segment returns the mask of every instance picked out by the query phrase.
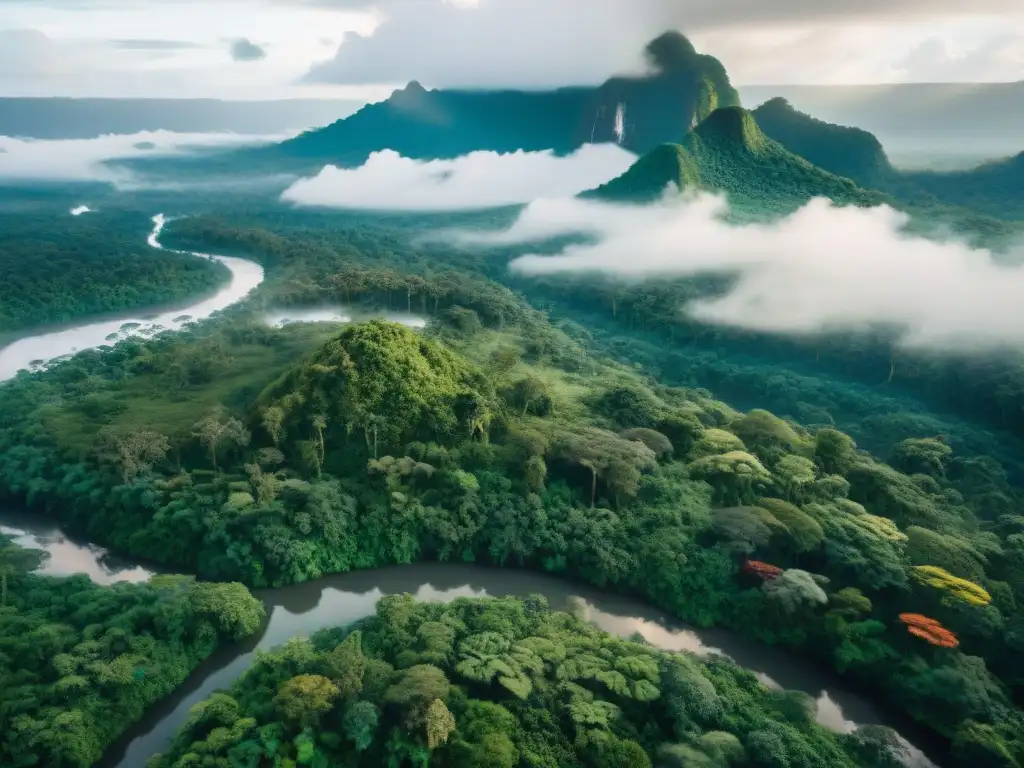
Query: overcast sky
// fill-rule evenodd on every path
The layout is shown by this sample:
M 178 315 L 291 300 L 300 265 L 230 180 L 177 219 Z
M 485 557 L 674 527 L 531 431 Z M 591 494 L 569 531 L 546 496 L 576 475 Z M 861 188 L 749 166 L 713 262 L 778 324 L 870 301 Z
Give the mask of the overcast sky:
M 323 97 L 375 99 L 413 78 L 429 86 L 493 86 L 534 87 L 599 82 L 614 72 L 639 69 L 642 45 L 661 30 L 678 29 L 691 36 L 699 50 L 720 57 L 737 84 L 1024 81 L 1024 0 L 567 0 L 154 0 L 0 0 L 0 95 L 139 96 L 247 98 Z

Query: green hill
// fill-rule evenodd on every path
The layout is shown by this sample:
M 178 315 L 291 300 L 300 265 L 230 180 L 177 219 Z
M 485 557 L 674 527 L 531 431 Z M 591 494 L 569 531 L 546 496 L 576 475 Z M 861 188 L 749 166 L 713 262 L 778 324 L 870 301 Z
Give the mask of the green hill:
M 547 91 L 427 90 L 416 81 L 393 93 L 388 100 L 367 106 L 347 118 L 273 146 L 235 153 L 255 161 L 292 167 L 330 163 L 349 166 L 361 164 L 372 152 L 388 148 L 408 157 L 423 159 L 455 157 L 478 149 L 502 152 L 552 150 L 562 155 L 588 143 L 621 141 L 615 129 L 621 121 L 623 146 L 641 154 L 662 143 L 681 139 L 690 128 L 718 106 L 739 105 L 739 98 L 722 64 L 716 58 L 698 53 L 683 35 L 673 32 L 659 36 L 645 47 L 650 72 L 641 76 L 617 76 L 596 87 L 570 87 Z
M 987 163 L 970 170 L 937 172 L 902 172 L 891 165 L 879 140 L 872 134 L 861 129 L 835 125 L 812 117 L 795 109 L 785 99 L 775 98 L 761 105 L 753 113 L 763 132 L 792 152 L 832 173 L 850 178 L 862 186 L 883 190 L 908 205 L 934 209 L 942 214 L 969 219 L 969 214 L 946 209 L 951 206 L 1002 219 L 1024 219 L 1024 153 L 1004 160 Z
M 735 208 L 745 213 L 762 214 L 782 213 L 793 210 L 815 196 L 825 196 L 841 204 L 875 205 L 886 201 L 885 195 L 860 188 L 851 180 L 825 171 L 789 151 L 763 133 L 751 113 L 739 107 L 726 107 L 714 111 L 677 145 L 663 145 L 641 158 L 624 174 L 584 196 L 610 200 L 645 202 L 660 196 L 670 182 L 683 189 L 696 187 L 726 192 Z
M 858 128 L 834 125 L 814 118 L 795 109 L 784 98 L 774 98 L 751 112 L 764 133 L 777 141 L 792 152 L 806 159 L 815 165 L 837 175 L 848 177 L 862 186 L 887 190 L 896 180 L 898 173 L 891 165 L 879 140 L 871 133 Z

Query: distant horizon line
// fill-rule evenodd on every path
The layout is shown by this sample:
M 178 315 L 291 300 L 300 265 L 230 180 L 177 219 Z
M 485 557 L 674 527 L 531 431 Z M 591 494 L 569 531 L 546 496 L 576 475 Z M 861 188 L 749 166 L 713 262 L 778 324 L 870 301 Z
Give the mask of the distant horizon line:
M 76 96 L 54 95 L 0 95 L 0 100 L 47 101 L 130 101 L 173 102 L 181 101 L 200 102 L 260 104 L 285 102 L 302 103 L 370 103 L 364 98 L 291 96 L 265 99 L 206 96 Z M 845 83 L 839 84 L 815 83 L 733 83 L 734 88 L 804 88 L 825 89 L 922 87 L 980 87 L 1024 85 L 1024 79 L 1003 81 L 922 81 Z M 428 88 L 427 90 L 486 91 L 488 90 L 547 91 L 560 88 L 591 87 L 587 85 L 569 85 L 529 88 L 531 87 L 487 86 Z M 403 88 L 406 84 L 393 86 L 397 89 Z

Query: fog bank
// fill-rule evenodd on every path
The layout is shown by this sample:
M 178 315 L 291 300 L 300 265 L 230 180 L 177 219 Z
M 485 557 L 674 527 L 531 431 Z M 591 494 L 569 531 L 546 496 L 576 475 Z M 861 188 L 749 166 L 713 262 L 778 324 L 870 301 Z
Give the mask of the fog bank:
M 282 196 L 283 200 L 300 205 L 366 210 L 441 211 L 480 209 L 525 203 L 541 197 L 572 196 L 597 186 L 625 172 L 636 159 L 635 155 L 615 144 L 589 144 L 562 158 L 549 151 L 499 154 L 491 151 L 474 152 L 454 159 L 422 161 L 404 157 L 389 149 L 372 154 L 363 166 L 355 168 L 324 167 L 317 176 L 297 181 Z
M 569 245 L 554 256 L 525 255 L 514 260 L 509 268 L 526 276 L 596 272 L 638 280 L 725 272 L 737 278 L 727 295 L 689 304 L 684 310 L 701 321 L 758 331 L 786 334 L 808 334 L 831 330 L 859 330 L 882 324 L 904 328 L 903 345 L 960 350 L 1024 345 L 1024 267 L 1000 266 L 989 251 L 974 249 L 956 241 L 936 242 L 904 233 L 907 217 L 891 208 L 840 208 L 823 199 L 813 200 L 794 214 L 771 224 L 730 225 L 721 220 L 728 206 L 721 197 L 703 195 L 693 198 L 673 198 L 645 207 L 618 206 L 582 200 L 538 200 L 527 207 L 509 229 L 495 233 L 448 233 L 464 244 L 526 244 L 559 235 L 582 233 L 592 236 L 593 243 Z
M 199 150 L 222 148 L 265 142 L 282 138 L 228 133 L 178 133 L 167 131 L 149 131 L 131 134 L 106 135 L 90 139 L 37 140 L 0 136 L 0 180 L 27 181 L 59 181 L 127 183 L 134 177 L 128 169 L 106 165 L 107 161 L 156 156 L 186 155 Z

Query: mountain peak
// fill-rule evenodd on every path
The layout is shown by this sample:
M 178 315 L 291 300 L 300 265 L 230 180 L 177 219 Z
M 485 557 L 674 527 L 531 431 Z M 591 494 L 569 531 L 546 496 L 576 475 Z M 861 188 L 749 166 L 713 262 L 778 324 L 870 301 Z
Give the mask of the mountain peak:
M 428 92 L 417 80 L 411 80 L 404 88 L 396 89 L 391 95 L 388 101 L 394 104 L 403 105 L 418 105 L 427 96 Z
M 660 145 L 640 158 L 626 173 L 583 196 L 618 202 L 642 203 L 658 199 L 671 182 L 677 189 L 696 188 L 727 193 L 734 210 L 745 216 L 768 217 L 793 211 L 813 197 L 827 197 L 840 204 L 872 205 L 884 201 L 878 193 L 858 188 L 851 180 L 834 175 L 793 154 L 764 134 L 751 113 L 739 107 L 724 107 L 714 111 L 678 144 Z
M 658 198 L 672 185 L 678 190 L 700 186 L 699 170 L 686 150 L 678 144 L 667 143 L 660 145 L 641 157 L 622 175 L 593 190 L 583 193 L 580 197 L 601 199 L 606 201 L 649 202 Z
M 697 52 L 691 41 L 682 33 L 675 31 L 668 31 L 653 39 L 645 48 L 645 56 L 650 66 L 658 72 L 667 72 L 683 68 L 692 67 L 692 62 L 697 56 Z
M 724 66 L 712 56 L 698 53 L 691 42 L 679 32 L 667 32 L 651 40 L 644 49 L 651 70 L 614 76 L 597 86 L 567 87 L 544 91 L 459 89 L 443 88 L 428 90 L 415 80 L 393 92 L 387 100 L 368 105 L 355 114 L 324 129 L 307 132 L 263 153 L 269 158 L 272 153 L 295 167 L 330 163 L 343 166 L 362 164 L 371 153 L 387 148 L 416 159 L 446 158 L 481 150 L 500 152 L 552 150 L 563 155 L 587 143 L 617 142 L 640 155 L 666 142 L 681 142 L 694 125 L 718 107 L 740 104 Z
M 734 146 L 738 146 L 755 153 L 763 151 L 766 145 L 766 138 L 751 113 L 744 108 L 734 107 L 722 107 L 715 110 L 696 127 L 694 134 L 707 142 L 722 142 Z

